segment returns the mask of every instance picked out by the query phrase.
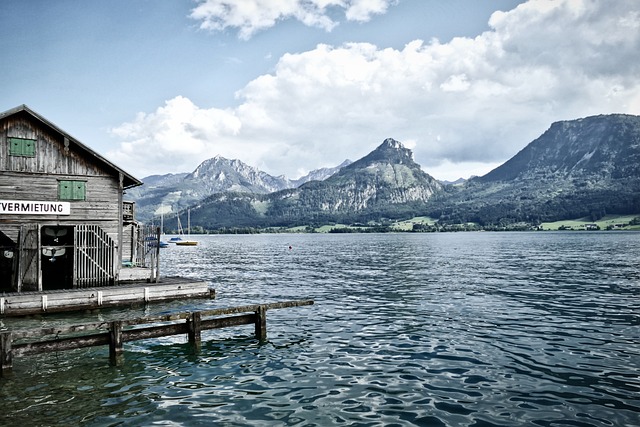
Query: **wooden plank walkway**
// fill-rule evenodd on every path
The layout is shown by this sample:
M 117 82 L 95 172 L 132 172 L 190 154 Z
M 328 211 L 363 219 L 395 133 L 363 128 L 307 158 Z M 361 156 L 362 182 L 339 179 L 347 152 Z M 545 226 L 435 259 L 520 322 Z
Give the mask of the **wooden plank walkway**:
M 26 330 L 0 331 L 0 375 L 12 369 L 14 359 L 21 356 L 75 349 L 94 346 L 109 345 L 109 362 L 116 367 L 123 364 L 123 343 L 133 341 L 182 334 L 186 334 L 195 352 L 199 352 L 201 344 L 201 331 L 250 324 L 255 324 L 255 337 L 261 341 L 266 340 L 266 310 L 313 305 L 314 300 L 293 300 L 266 304 L 250 305 L 201 311 L 142 317 L 133 319 Z M 217 317 L 231 314 L 235 316 Z
M 207 282 L 179 277 L 165 277 L 154 283 L 145 282 L 111 286 L 35 292 L 7 293 L 0 294 L 0 316 L 20 316 L 120 306 L 134 304 L 193 298 L 213 298 L 215 294 Z

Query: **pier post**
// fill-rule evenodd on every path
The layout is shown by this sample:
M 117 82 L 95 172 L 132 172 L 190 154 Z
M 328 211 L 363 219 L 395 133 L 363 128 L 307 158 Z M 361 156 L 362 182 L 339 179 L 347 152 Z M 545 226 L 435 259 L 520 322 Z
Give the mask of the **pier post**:
M 157 244 L 155 258 L 155 274 L 154 278 L 153 283 L 158 283 L 160 274 L 160 256 L 161 228 L 157 226 L 156 235 L 156 239 Z M 152 268 L 153 270 L 153 265 Z
M 256 317 L 255 326 L 255 332 L 256 338 L 260 341 L 266 341 L 267 337 L 266 322 L 266 312 L 267 310 L 265 305 L 260 305 L 255 313 Z
M 2 332 L 0 335 L 0 376 L 2 376 L 8 371 L 12 369 L 12 332 Z
M 114 321 L 110 323 L 109 336 L 109 352 L 110 364 L 113 366 L 121 366 L 123 363 L 123 352 L 122 329 L 122 321 Z
M 190 316 L 187 320 L 187 324 L 188 336 L 189 344 L 193 347 L 195 354 L 199 354 L 201 347 L 201 312 L 192 312 Z

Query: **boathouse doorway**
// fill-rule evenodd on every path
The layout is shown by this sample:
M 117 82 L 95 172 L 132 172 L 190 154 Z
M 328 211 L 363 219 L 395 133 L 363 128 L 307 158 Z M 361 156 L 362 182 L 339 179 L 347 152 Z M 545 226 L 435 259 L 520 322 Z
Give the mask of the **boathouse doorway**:
M 117 275 L 118 252 L 116 243 L 100 226 L 88 224 L 65 225 L 32 223 L 21 225 L 18 237 L 18 244 L 12 254 L 8 254 L 7 258 L 13 257 L 14 279 L 17 292 L 32 291 L 42 291 L 115 285 Z M 7 259 L 0 266 L 10 265 L 11 261 Z
M 41 228 L 41 260 L 42 282 L 42 290 L 69 289 L 73 288 L 74 272 L 74 226 L 50 226 L 48 225 Z
M 0 232 L 0 292 L 11 292 L 15 291 L 14 286 L 14 273 L 17 263 L 17 251 L 15 242 L 1 231 Z

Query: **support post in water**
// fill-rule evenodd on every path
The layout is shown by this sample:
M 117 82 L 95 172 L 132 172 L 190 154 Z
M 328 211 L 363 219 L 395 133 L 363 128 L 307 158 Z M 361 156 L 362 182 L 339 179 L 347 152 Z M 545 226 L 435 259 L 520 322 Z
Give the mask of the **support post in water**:
M 188 336 L 189 343 L 193 348 L 195 353 L 198 354 L 201 348 L 201 312 L 192 312 L 190 316 L 187 320 L 187 324 Z
M 156 263 L 155 268 L 155 274 L 153 280 L 154 283 L 158 283 L 160 274 L 160 251 L 161 245 L 160 247 L 161 239 L 161 228 L 157 226 L 156 235 L 156 241 L 157 245 L 155 249 L 156 249 L 155 260 Z
M 267 337 L 266 322 L 266 305 L 260 305 L 255 313 L 256 317 L 255 326 L 255 332 L 256 338 L 260 341 L 266 341 Z
M 121 366 L 123 363 L 123 351 L 122 328 L 122 321 L 114 321 L 110 323 L 109 338 L 109 352 L 110 364 L 113 366 Z
M 4 375 L 8 371 L 12 369 L 12 332 L 2 332 L 0 335 L 0 376 Z

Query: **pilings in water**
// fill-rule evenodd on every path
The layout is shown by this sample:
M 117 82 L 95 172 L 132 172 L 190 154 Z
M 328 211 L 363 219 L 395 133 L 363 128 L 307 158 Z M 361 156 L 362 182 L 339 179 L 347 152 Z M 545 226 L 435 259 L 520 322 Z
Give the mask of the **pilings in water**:
M 13 366 L 13 360 L 20 356 L 104 345 L 109 345 L 109 360 L 112 365 L 119 366 L 124 363 L 123 351 L 125 342 L 182 334 L 186 334 L 189 342 L 196 353 L 200 351 L 201 343 L 201 331 L 242 325 L 255 324 L 255 337 L 261 341 L 265 341 L 267 336 L 266 321 L 267 310 L 312 305 L 314 300 L 295 300 L 275 303 L 234 307 L 192 312 L 153 316 L 124 320 L 38 329 L 0 332 L 0 375 L 9 372 Z M 48 336 L 54 336 L 54 339 L 41 339 Z M 215 317 L 232 314 L 236 315 L 223 317 Z

